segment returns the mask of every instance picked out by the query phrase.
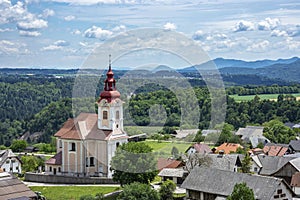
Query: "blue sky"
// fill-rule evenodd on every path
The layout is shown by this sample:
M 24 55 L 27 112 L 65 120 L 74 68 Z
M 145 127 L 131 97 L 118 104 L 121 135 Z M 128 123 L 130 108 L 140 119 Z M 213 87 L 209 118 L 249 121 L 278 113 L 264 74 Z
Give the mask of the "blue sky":
M 83 64 L 94 48 L 119 34 L 135 29 L 148 28 L 155 28 L 179 32 L 196 43 L 212 58 L 220 57 L 247 60 L 253 60 L 287 58 L 300 55 L 300 0 L 253 0 L 249 1 L 231 0 L 106 0 L 29 0 L 22 1 L 10 0 L 0 0 L 0 67 L 26 67 L 49 68 L 78 68 Z

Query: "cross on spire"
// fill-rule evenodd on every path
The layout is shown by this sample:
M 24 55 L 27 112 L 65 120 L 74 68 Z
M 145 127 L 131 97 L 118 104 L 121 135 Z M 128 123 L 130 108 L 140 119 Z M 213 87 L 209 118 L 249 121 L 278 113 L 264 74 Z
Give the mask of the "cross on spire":
M 111 70 L 111 54 L 109 54 L 109 70 Z

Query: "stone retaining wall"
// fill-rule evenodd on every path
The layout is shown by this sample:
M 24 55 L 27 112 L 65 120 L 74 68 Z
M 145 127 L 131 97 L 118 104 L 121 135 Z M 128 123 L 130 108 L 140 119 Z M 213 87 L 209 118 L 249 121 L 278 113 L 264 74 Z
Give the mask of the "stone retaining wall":
M 61 184 L 118 184 L 111 179 L 112 178 L 98 177 L 76 177 L 60 175 L 51 175 L 32 173 L 27 173 L 29 172 L 25 173 L 25 181 L 34 182 L 46 183 Z

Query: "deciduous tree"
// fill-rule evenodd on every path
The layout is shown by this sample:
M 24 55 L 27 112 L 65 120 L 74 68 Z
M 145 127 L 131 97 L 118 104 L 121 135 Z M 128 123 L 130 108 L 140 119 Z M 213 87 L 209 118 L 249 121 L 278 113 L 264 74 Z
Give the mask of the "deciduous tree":
M 113 172 L 113 180 L 119 182 L 121 185 L 128 184 L 135 182 L 148 183 L 152 181 L 158 173 L 157 169 L 157 160 L 152 152 L 152 148 L 146 144 L 141 142 L 131 142 L 124 144 L 119 146 L 119 147 L 116 151 L 115 156 L 112 158 L 111 165 Z

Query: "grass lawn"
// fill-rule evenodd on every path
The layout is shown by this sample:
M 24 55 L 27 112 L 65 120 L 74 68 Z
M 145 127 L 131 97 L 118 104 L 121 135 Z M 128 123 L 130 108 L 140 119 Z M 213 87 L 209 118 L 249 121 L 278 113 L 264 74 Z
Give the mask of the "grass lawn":
M 187 143 L 169 142 L 164 141 L 158 142 L 159 141 L 145 140 L 147 141 L 142 141 L 145 143 L 151 147 L 152 147 L 154 152 L 158 152 L 163 154 L 167 156 L 171 156 L 171 152 L 173 147 L 175 147 L 180 151 L 178 152 L 184 153 L 191 144 L 192 143 Z
M 38 191 L 42 193 L 46 198 L 48 200 L 79 200 L 81 196 L 90 194 L 94 196 L 96 195 L 94 194 L 101 193 L 106 194 L 115 191 L 119 190 L 119 187 L 101 186 L 31 186 L 30 189 L 34 191 Z
M 228 95 L 231 97 L 235 99 L 235 101 L 239 102 L 244 101 L 248 101 L 254 99 L 254 98 L 256 95 L 245 95 L 241 96 L 237 95 Z M 269 99 L 270 100 L 277 100 L 277 98 L 279 94 L 260 94 L 262 95 L 258 95 L 259 96 L 261 100 Z M 291 94 L 297 98 L 297 100 L 298 100 L 300 96 L 300 93 L 295 93 L 297 94 Z
M 142 132 L 148 134 L 146 135 L 150 135 L 156 133 L 157 133 L 161 130 L 162 130 L 163 127 L 159 126 L 127 126 L 124 128 L 127 129 L 125 128 L 128 127 L 128 129 L 132 128 L 142 131 Z

